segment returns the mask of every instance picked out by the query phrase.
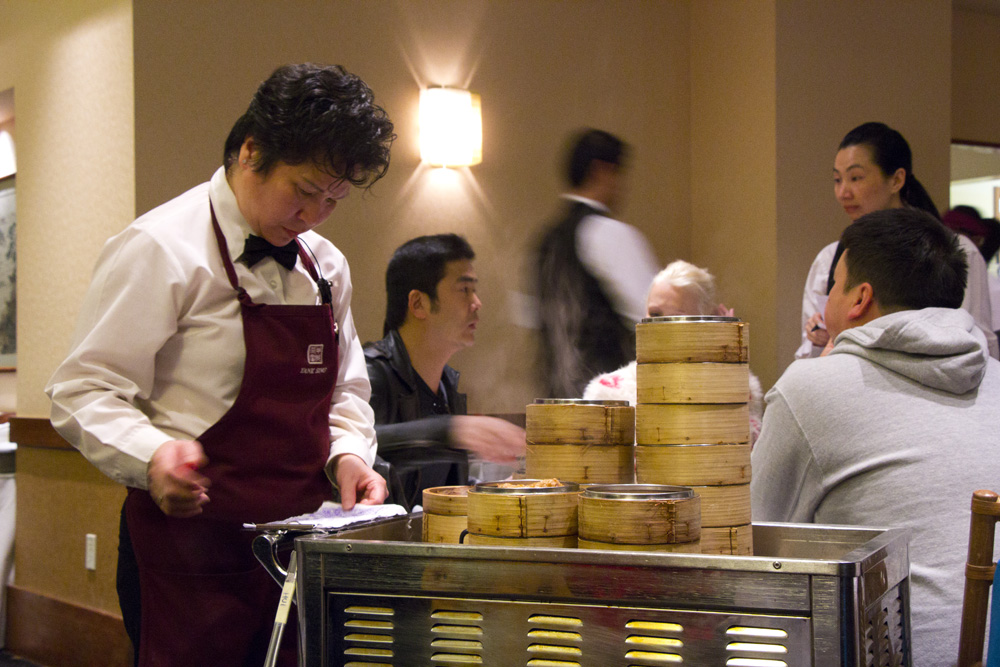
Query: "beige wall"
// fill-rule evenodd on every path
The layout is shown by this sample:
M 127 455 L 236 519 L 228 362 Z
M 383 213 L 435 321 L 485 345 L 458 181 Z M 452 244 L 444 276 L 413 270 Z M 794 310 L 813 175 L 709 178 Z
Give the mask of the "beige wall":
M 776 378 L 777 358 L 775 344 L 776 325 L 774 291 L 776 194 L 775 179 L 775 14 L 772 2 L 734 3 L 727 0 L 700 1 L 692 4 L 691 38 L 692 120 L 692 144 L 690 158 L 692 167 L 692 261 L 709 268 L 717 275 L 720 295 L 738 316 L 750 323 L 750 349 L 751 367 L 767 388 Z
M 57 363 L 65 356 L 77 310 L 97 252 L 107 237 L 134 215 L 133 107 L 131 6 L 126 0 L 67 0 L 42 3 L 10 1 L 0 3 L 0 89 L 15 88 L 18 137 L 18 354 L 17 403 L 20 416 L 48 416 L 48 402 L 41 389 Z M 21 449 L 18 454 L 18 495 L 16 583 L 39 593 L 115 612 L 113 561 L 117 535 L 116 515 L 123 491 L 99 474 L 75 452 Z M 98 535 L 98 570 L 90 573 L 83 568 L 84 534 Z
M 167 3 L 141 0 L 135 3 L 137 203 L 141 212 L 207 178 L 220 161 L 223 140 L 259 82 L 279 63 L 304 60 L 340 63 L 365 78 L 396 124 L 398 135 L 388 176 L 366 197 L 352 196 L 320 230 L 342 249 L 351 263 L 355 290 L 354 315 L 363 340 L 379 339 L 384 311 L 384 269 L 393 248 L 419 234 L 454 230 L 467 236 L 475 248 L 484 310 L 476 346 L 454 357 L 473 412 L 519 412 L 535 397 L 532 334 L 509 324 L 510 290 L 528 289 L 525 273 L 528 250 L 546 218 L 554 213 L 561 184 L 556 167 L 567 133 L 588 124 L 618 133 L 635 147 L 625 218 L 645 231 L 663 262 L 690 254 L 690 200 L 687 3 L 633 3 L 626 12 L 619 4 L 596 0 L 562 3 L 528 1 L 324 2 L 287 3 L 231 1 Z M 465 85 L 483 96 L 484 162 L 468 171 L 437 173 L 419 165 L 416 113 L 420 85 Z
M 988 15 L 962 10 L 954 10 L 951 50 L 952 58 L 952 83 L 953 87 L 951 99 L 952 125 L 952 139 L 1000 145 L 1000 121 L 997 108 L 997 87 L 1000 82 L 1000 16 Z

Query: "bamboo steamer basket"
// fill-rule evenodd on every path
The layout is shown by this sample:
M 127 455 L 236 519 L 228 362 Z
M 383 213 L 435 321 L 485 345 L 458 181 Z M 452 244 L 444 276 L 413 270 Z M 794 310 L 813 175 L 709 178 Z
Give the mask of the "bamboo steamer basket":
M 704 553 L 701 548 L 699 540 L 689 542 L 654 544 L 641 544 L 609 543 L 584 539 L 577 537 L 577 547 L 581 549 L 627 551 L 669 552 L 674 553 Z
M 426 489 L 422 492 L 423 511 L 422 538 L 424 542 L 460 544 L 461 533 L 467 529 L 467 502 L 468 486 L 445 486 Z
M 689 486 L 748 484 L 751 479 L 751 466 L 750 462 L 751 446 L 747 444 L 732 444 L 648 445 L 636 445 L 635 452 L 636 481 L 641 484 L 659 484 Z
M 703 528 L 701 534 L 701 552 L 707 554 L 738 555 L 753 555 L 752 524 L 744 525 Z
M 593 485 L 582 492 L 579 503 L 578 536 L 586 540 L 604 543 L 642 545 L 690 542 L 699 540 L 701 528 L 701 500 L 689 487 L 640 484 L 620 484 L 616 485 Z
M 612 401 L 573 399 L 538 399 L 533 403 L 526 406 L 526 440 L 532 444 L 575 444 L 632 445 L 635 440 L 635 410 L 627 401 Z
M 577 548 L 577 535 L 554 536 L 548 537 L 530 537 L 522 538 L 500 537 L 476 534 L 469 532 L 464 539 L 464 544 L 475 546 L 527 547 L 538 548 Z
M 745 363 L 749 362 L 749 325 L 734 317 L 702 316 L 672 316 L 644 318 L 636 327 L 637 360 L 639 364 L 650 363 L 696 362 Z
M 634 476 L 633 445 L 613 445 L 545 444 L 529 443 L 527 447 L 525 475 L 530 478 L 544 478 L 553 477 L 581 484 L 611 484 L 632 483 Z
M 716 403 L 746 403 L 749 395 L 749 372 L 747 363 L 638 363 L 637 368 L 637 403 L 691 403 L 695 404 Z
M 702 529 L 713 527 L 728 527 L 745 525 L 751 523 L 751 514 L 749 484 L 738 485 L 704 486 L 694 486 L 690 487 L 701 497 L 701 521 Z
M 636 406 L 636 442 L 641 445 L 684 444 L 721 444 L 749 442 L 749 414 L 746 402 L 737 404 L 640 404 Z
M 559 486 L 532 486 L 542 480 L 527 479 L 514 481 L 479 483 L 468 491 L 468 530 L 470 535 L 509 538 L 532 538 L 572 536 L 577 535 L 579 486 L 570 482 L 558 482 Z

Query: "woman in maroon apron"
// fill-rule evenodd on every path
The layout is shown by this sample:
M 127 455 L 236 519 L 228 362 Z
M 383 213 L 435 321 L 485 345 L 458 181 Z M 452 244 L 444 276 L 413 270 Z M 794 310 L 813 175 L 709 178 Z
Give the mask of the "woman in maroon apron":
M 387 169 L 393 127 L 363 81 L 339 68 L 308 64 L 282 66 L 264 82 L 226 140 L 224 166 L 206 183 L 147 213 L 107 243 L 81 311 L 81 323 L 72 350 L 49 383 L 53 425 L 104 473 L 128 486 L 119 556 L 119 596 L 141 667 L 208 665 L 215 667 L 262 665 L 281 589 L 254 559 L 244 523 L 268 522 L 311 511 L 332 496 L 331 478 L 336 480 L 344 507 L 383 502 L 386 482 L 369 466 L 374 457 L 374 428 L 367 400 L 364 360 L 349 313 L 350 277 L 343 256 L 327 241 L 311 234 L 315 254 L 298 238 L 325 220 L 352 186 L 370 187 Z M 286 633 L 279 660 L 284 667 L 296 664 L 296 632 Z M 141 633 L 134 610 L 141 596 Z
M 242 313 L 246 361 L 240 392 L 230 411 L 198 438 L 209 460 L 201 471 L 211 482 L 211 499 L 199 516 L 175 519 L 164 514 L 145 490 L 130 489 L 125 508 L 129 531 L 139 566 L 142 601 L 140 665 L 243 665 L 243 657 L 265 654 L 280 589 L 253 557 L 250 544 L 254 534 L 241 530 L 242 522 L 268 522 L 312 511 L 330 497 L 330 485 L 323 470 L 329 454 L 328 412 L 337 375 L 338 341 L 329 299 L 320 305 L 256 305 L 241 287 L 213 211 L 213 225 L 226 271 Z M 281 664 L 295 665 L 295 646 L 285 641 Z M 299 256 L 315 280 L 320 281 L 307 254 Z M 171 638 L 169 652 L 159 656 L 160 638 Z

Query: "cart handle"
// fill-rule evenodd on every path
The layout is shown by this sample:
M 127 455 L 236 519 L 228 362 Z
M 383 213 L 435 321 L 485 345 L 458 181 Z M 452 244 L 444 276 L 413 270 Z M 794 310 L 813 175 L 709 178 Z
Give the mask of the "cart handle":
M 302 533 L 281 530 L 283 531 L 265 532 L 256 536 L 252 542 L 252 550 L 254 555 L 279 586 L 283 586 L 287 575 L 287 569 L 283 567 L 278 556 L 279 551 L 290 551 L 295 537 Z

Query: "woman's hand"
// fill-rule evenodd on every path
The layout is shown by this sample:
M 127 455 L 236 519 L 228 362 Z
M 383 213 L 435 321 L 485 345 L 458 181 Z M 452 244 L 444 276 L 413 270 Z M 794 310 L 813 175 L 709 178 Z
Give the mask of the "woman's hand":
M 825 348 L 830 339 L 829 334 L 826 329 L 822 313 L 814 313 L 807 321 L 805 327 L 806 338 L 815 346 L 821 348 Z
M 365 505 L 378 505 L 383 503 L 388 495 L 385 479 L 364 462 L 361 458 L 353 454 L 341 454 L 336 457 L 334 472 L 340 492 L 342 508 L 346 511 L 351 510 L 358 503 Z
M 211 481 L 197 471 L 208 462 L 199 441 L 189 441 L 175 440 L 166 442 L 155 451 L 148 466 L 147 475 L 149 493 L 156 504 L 166 515 L 178 518 L 188 518 L 202 513 L 202 506 L 209 501 L 207 491 Z

